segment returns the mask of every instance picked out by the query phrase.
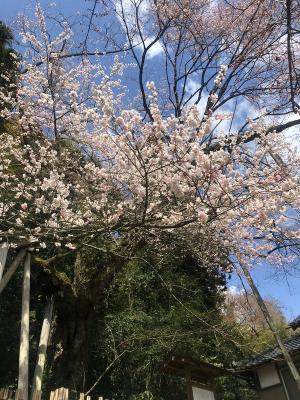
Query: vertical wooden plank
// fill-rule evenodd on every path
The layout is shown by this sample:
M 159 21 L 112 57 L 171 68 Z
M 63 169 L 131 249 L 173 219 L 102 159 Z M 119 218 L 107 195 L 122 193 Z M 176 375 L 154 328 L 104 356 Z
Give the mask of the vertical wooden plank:
M 0 391 L 0 399 L 3 400 L 5 399 L 5 388 L 1 388 Z
M 4 269 L 6 262 L 8 250 L 8 245 L 5 241 L 4 243 L 0 243 L 0 281 L 1 281 L 3 274 Z
M 186 385 L 187 387 L 187 399 L 189 400 L 193 400 L 193 393 L 191 381 L 191 372 L 189 368 L 185 368 Z
M 64 388 L 62 387 L 58 389 L 58 396 L 57 400 L 63 400 L 64 390 Z
M 57 400 L 58 396 L 57 397 L 58 393 L 57 389 L 53 391 L 53 400 Z
M 54 400 L 54 391 L 51 391 L 50 394 L 50 396 L 49 400 Z
M 15 400 L 23 400 L 23 394 L 21 390 L 17 389 L 15 395 Z
M 0 281 L 0 295 L 2 291 L 3 291 L 20 264 L 23 260 L 24 256 L 25 258 L 26 251 L 27 250 L 23 249 L 19 251 L 12 263 L 6 271 L 4 275 Z
M 40 400 L 41 398 L 41 391 L 39 390 L 33 390 L 31 393 L 31 400 Z
M 80 395 L 79 400 L 84 400 L 84 393 L 80 393 Z
M 7 400 L 8 394 L 8 388 L 4 388 L 3 393 L 3 400 Z
M 19 363 L 18 389 L 22 394 L 22 400 L 28 400 L 28 378 L 29 356 L 29 324 L 30 302 L 30 269 L 31 257 L 30 253 L 27 253 L 25 261 L 24 269 L 23 284 L 22 303 L 21 326 L 20 342 Z

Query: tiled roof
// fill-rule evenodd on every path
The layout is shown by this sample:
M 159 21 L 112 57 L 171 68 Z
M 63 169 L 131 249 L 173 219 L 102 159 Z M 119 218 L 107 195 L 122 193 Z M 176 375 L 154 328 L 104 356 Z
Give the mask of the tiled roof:
M 272 360 L 278 360 L 282 359 L 282 353 L 278 346 L 273 347 L 268 349 L 256 356 L 247 360 L 242 361 L 236 364 L 236 368 L 241 371 L 251 369 L 268 362 Z M 286 349 L 292 354 L 300 351 L 300 334 L 297 334 L 284 341 Z
M 289 323 L 289 327 L 290 327 L 294 330 L 295 330 L 300 327 L 300 314 L 299 316 Z

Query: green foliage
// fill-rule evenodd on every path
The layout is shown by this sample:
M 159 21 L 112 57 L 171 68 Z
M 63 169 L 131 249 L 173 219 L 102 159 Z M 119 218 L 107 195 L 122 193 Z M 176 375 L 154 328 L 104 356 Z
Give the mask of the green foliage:
M 79 389 L 86 391 L 102 376 L 90 395 L 100 395 L 111 398 L 135 400 L 179 400 L 186 397 L 186 388 L 183 379 L 162 374 L 161 369 L 164 361 L 172 354 L 187 356 L 210 362 L 220 366 L 230 367 L 232 361 L 236 361 L 243 356 L 240 345 L 244 342 L 234 323 L 224 322 L 223 312 L 225 277 L 218 265 L 207 269 L 200 257 L 180 243 L 174 243 L 161 252 L 149 245 L 143 248 L 116 275 L 106 291 L 105 299 L 94 308 L 93 318 L 88 327 L 88 340 L 85 347 L 86 357 L 84 386 Z M 56 299 L 56 311 L 61 306 L 60 312 L 66 323 L 80 313 L 78 308 L 85 307 L 84 301 L 88 299 L 88 285 L 110 259 L 105 251 L 85 250 L 75 259 L 75 254 L 57 261 L 55 265 L 56 272 L 72 283 L 77 291 L 76 303 L 74 307 L 66 297 L 62 297 L 55 280 L 49 280 L 49 276 L 41 268 L 39 264 L 34 264 L 32 270 L 31 301 L 31 352 L 30 368 L 32 377 L 46 296 L 52 294 Z M 4 348 L 0 385 L 15 384 L 17 373 L 21 287 L 21 269 L 1 297 L 0 319 L 6 323 L 0 325 L 1 352 Z M 219 398 L 225 400 L 252 399 L 247 385 L 234 379 L 226 378 L 218 388 Z M 56 385 L 53 363 L 59 344 L 54 334 L 51 339 L 48 355 L 48 363 L 44 383 L 44 394 Z
M 13 36 L 10 28 L 0 21 L 0 86 L 4 92 L 9 92 L 14 91 L 14 84 L 16 83 L 16 79 L 18 71 L 16 60 L 18 56 L 14 49 L 12 47 L 13 40 Z M 0 118 L 0 133 L 4 128 L 4 124 L 2 118 Z
M 248 340 L 249 345 L 249 349 L 251 349 L 251 354 L 255 354 L 259 353 L 263 351 L 268 347 L 275 345 L 276 345 L 276 342 L 273 334 L 270 330 L 269 328 L 266 328 L 262 330 L 256 335 L 250 335 L 249 332 L 245 332 L 245 336 Z M 286 339 L 287 338 L 292 334 L 291 330 L 287 330 L 287 325 L 285 324 L 280 325 L 276 324 L 277 331 L 278 331 L 282 339 Z
M 148 248 L 134 260 L 129 262 L 126 268 L 116 278 L 107 295 L 105 315 L 95 353 L 92 384 L 105 369 L 105 365 L 113 364 L 111 368 L 96 387 L 94 393 L 105 394 L 121 399 L 139 400 L 144 399 L 161 399 L 178 400 L 184 398 L 186 389 L 183 381 L 174 377 L 163 375 L 160 370 L 163 363 L 172 353 L 191 357 L 221 365 L 229 366 L 232 360 L 238 358 L 241 353 L 237 345 L 242 339 L 234 327 L 224 324 L 221 311 L 225 281 L 218 269 L 208 270 L 191 254 L 181 248 L 174 252 L 166 253 L 163 258 L 158 258 L 154 251 Z M 102 355 L 100 361 L 96 361 L 98 353 Z M 239 397 L 228 397 L 228 399 L 236 399 Z
M 275 339 L 260 309 L 254 296 L 250 293 L 241 292 L 237 294 L 228 294 L 226 298 L 226 319 L 237 325 L 242 333 L 248 350 L 248 356 L 259 353 L 267 348 L 267 347 L 275 344 Z M 273 298 L 265 298 L 264 301 L 272 318 L 274 324 L 282 339 L 284 339 L 291 335 L 291 331 L 287 329 L 287 322 L 279 303 Z
M 9 73 L 12 77 L 16 71 L 15 62 L 15 57 L 11 54 L 16 55 L 16 54 L 12 47 L 13 40 L 13 36 L 11 31 L 9 27 L 5 25 L 1 20 L 0 23 L 0 59 L 1 61 L 0 66 L 0 70 L 1 74 Z M 5 86 L 9 83 L 0 75 L 0 80 L 1 86 Z
M 215 383 L 216 394 L 217 400 L 258 400 L 258 396 L 253 387 L 253 382 L 248 382 L 242 379 L 238 379 L 236 376 L 232 376 L 228 375 L 223 377 L 218 378 Z

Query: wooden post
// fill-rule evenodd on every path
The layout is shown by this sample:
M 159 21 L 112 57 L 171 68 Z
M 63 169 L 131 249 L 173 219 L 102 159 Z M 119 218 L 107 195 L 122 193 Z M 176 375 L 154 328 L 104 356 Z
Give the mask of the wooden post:
M 8 244 L 5 242 L 0 244 L 0 281 L 1 281 L 3 274 L 4 269 L 6 261 L 8 249 Z
M 20 399 L 24 400 L 28 400 L 28 375 L 29 353 L 29 323 L 30 301 L 30 269 L 31 257 L 30 253 L 27 253 L 25 261 L 24 269 L 23 284 L 22 303 L 21 326 L 20 342 L 19 363 L 18 391 L 18 395 Z
M 298 389 L 300 392 L 300 376 L 298 371 L 291 356 L 287 350 L 279 334 L 271 316 L 260 293 L 253 280 L 249 270 L 246 264 L 245 264 L 239 260 L 240 265 L 246 278 L 254 296 L 259 306 L 270 329 L 273 334 L 278 346 L 281 350 L 282 354 L 293 377 L 296 383 Z
M 0 389 L 0 400 L 7 400 L 8 394 L 8 388 L 4 388 Z
M 58 389 L 58 400 L 64 400 L 64 397 L 65 389 L 62 387 Z
M 33 399 L 34 393 L 42 390 L 42 383 L 44 367 L 45 367 L 47 348 L 50 330 L 52 318 L 53 308 L 53 300 L 52 298 L 48 300 L 45 310 L 43 322 L 40 337 L 37 360 L 35 369 L 34 373 L 31 400 L 35 400 Z
M 9 389 L 8 394 L 8 400 L 14 400 L 14 390 L 13 389 Z
M 24 258 L 27 250 L 23 249 L 17 255 L 8 269 L 0 282 L 0 294 L 4 289 L 17 269 L 20 264 Z
M 186 380 L 187 394 L 187 399 L 189 400 L 193 400 L 193 394 L 191 380 L 191 373 L 190 369 L 185 367 L 185 376 Z
M 69 393 L 69 389 L 65 388 L 64 391 L 64 400 L 68 400 Z
M 41 391 L 33 391 L 31 397 L 32 395 L 32 400 L 41 400 Z

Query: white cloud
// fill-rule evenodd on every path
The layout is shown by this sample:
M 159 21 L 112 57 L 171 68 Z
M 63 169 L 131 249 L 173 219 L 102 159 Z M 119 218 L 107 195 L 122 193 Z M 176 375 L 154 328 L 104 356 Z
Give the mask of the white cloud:
M 154 57 L 159 55 L 163 53 L 164 50 L 163 47 L 159 41 L 156 41 L 151 47 L 147 53 L 147 58 L 151 59 Z M 145 44 L 146 46 L 150 44 L 154 39 L 153 37 L 149 37 L 145 40 Z M 142 52 L 143 49 L 143 45 L 141 44 L 137 46 Z
M 300 125 L 296 125 L 287 129 L 285 132 L 284 136 L 287 142 L 299 153 L 300 153 Z M 295 120 L 300 119 L 300 115 L 294 113 L 289 115 L 289 116 L 285 118 L 284 122 L 287 122 Z
M 208 98 L 208 93 L 204 90 L 203 90 L 200 102 L 197 104 L 197 108 L 201 116 L 202 116 L 205 110 Z M 190 95 L 196 91 L 199 87 L 199 81 L 191 78 L 187 83 L 186 88 L 187 94 Z M 190 101 L 190 104 L 193 104 L 196 99 L 197 95 L 196 93 L 195 97 L 194 95 Z
M 135 0 L 116 0 L 115 2 L 118 19 L 125 33 L 126 29 L 125 22 L 132 38 L 132 41 L 136 48 L 142 51 L 144 46 L 148 46 L 156 38 L 152 35 L 147 33 L 147 24 L 150 13 L 148 0 L 141 1 L 138 2 Z M 152 58 L 162 54 L 164 50 L 163 47 L 159 41 L 156 41 L 150 48 L 147 53 L 147 58 L 151 59 Z M 139 4 L 139 27 L 143 36 L 144 44 L 141 41 L 137 24 L 136 23 L 136 6 L 137 2 Z
M 283 132 L 281 134 L 284 139 L 291 147 L 294 150 L 298 153 L 300 153 L 300 125 L 296 125 L 292 127 L 287 129 Z M 292 113 L 280 118 L 272 116 L 268 117 L 265 118 L 266 125 L 271 126 L 273 126 L 283 124 L 292 121 L 296 120 L 300 120 L 300 115 L 295 113 Z
M 242 293 L 243 293 L 244 290 L 241 288 L 234 285 L 232 285 L 228 287 L 228 292 L 233 295 L 236 296 L 234 295 L 238 295 Z
M 258 109 L 250 102 L 246 99 L 242 97 L 239 97 L 236 112 L 233 123 L 231 124 L 231 120 L 226 120 L 222 122 L 220 126 L 217 130 L 217 132 L 223 132 L 227 134 L 229 130 L 231 125 L 231 131 L 234 132 L 238 131 L 248 118 L 253 119 L 258 115 Z M 200 116 L 203 116 L 204 111 L 206 107 L 208 98 L 208 93 L 204 89 L 200 101 L 197 106 Z M 234 112 L 235 102 L 234 98 L 225 104 L 216 111 L 216 113 L 230 113 Z M 190 79 L 187 84 L 186 89 L 188 94 L 190 95 L 196 91 L 199 87 L 199 80 L 194 79 Z M 190 104 L 193 104 L 197 96 L 196 94 L 190 101 Z

